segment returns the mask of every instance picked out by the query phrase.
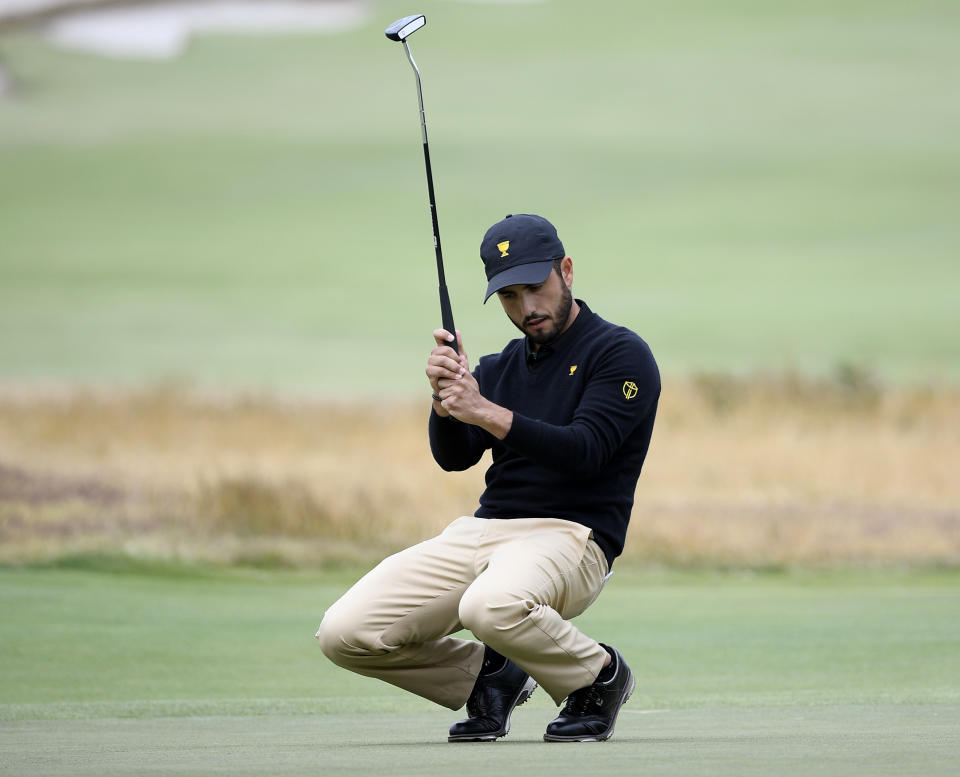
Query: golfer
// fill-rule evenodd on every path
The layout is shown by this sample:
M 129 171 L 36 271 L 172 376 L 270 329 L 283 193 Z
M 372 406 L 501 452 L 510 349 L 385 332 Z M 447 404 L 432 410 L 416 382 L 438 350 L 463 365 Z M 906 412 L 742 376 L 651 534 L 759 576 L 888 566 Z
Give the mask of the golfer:
M 464 470 L 476 464 L 488 448 L 493 456 L 475 515 L 457 518 L 440 534 L 383 560 L 327 610 L 316 636 L 325 655 L 337 665 L 366 676 L 378 678 L 451 709 L 466 707 L 468 717 L 451 725 L 448 741 L 490 741 L 508 733 L 511 713 L 540 685 L 562 709 L 546 727 L 546 741 L 598 741 L 611 737 L 620 709 L 634 689 L 634 675 L 618 650 L 581 632 L 571 621 L 597 599 L 615 558 L 622 552 L 636 485 L 650 442 L 660 391 L 660 375 L 648 345 L 632 331 L 605 321 L 571 293 L 574 266 L 551 223 L 536 215 L 509 215 L 486 232 L 480 250 L 488 282 L 485 301 L 495 293 L 508 317 L 524 335 L 471 368 L 458 333 L 459 352 L 450 347 L 455 334 L 439 329 L 425 369 L 433 393 L 428 435 L 434 459 L 443 470 Z M 450 636 L 467 628 L 479 641 Z

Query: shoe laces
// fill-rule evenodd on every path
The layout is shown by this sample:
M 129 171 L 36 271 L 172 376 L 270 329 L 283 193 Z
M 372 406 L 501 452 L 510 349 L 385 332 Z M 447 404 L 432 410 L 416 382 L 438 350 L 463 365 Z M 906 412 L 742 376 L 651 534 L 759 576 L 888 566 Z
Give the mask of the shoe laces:
M 466 708 L 469 718 L 476 718 L 480 716 L 480 709 L 478 697 L 478 692 L 476 688 L 474 688 L 469 697 L 466 704 Z
M 595 713 L 598 707 L 602 705 L 603 698 L 599 688 L 595 683 L 584 688 L 571 693 L 567 698 L 562 714 L 579 717 L 583 717 L 589 713 Z

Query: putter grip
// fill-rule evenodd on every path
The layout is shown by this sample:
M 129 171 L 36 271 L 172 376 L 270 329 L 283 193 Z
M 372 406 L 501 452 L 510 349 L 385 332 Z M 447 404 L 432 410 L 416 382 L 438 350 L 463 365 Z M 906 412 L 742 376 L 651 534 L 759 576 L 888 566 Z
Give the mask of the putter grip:
M 452 333 L 456 336 L 456 331 L 453 319 L 452 310 L 448 291 L 445 284 L 439 285 L 439 292 L 442 324 L 443 328 Z M 450 345 L 458 354 L 459 350 L 456 339 Z

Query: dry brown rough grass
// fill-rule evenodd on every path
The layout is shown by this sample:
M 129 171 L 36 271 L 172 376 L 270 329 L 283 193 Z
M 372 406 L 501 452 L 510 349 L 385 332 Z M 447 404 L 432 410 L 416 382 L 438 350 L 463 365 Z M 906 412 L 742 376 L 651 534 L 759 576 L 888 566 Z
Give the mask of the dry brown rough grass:
M 70 390 L 40 393 L 7 389 L 0 394 L 0 562 L 19 563 L 93 551 L 190 560 L 315 564 L 333 561 L 368 562 L 437 531 L 453 517 L 474 511 L 483 469 L 457 474 L 440 473 L 430 458 L 425 432 L 426 406 L 402 404 L 384 408 L 260 397 L 211 397 L 164 386 L 129 393 Z M 960 388 L 882 388 L 855 375 L 817 382 L 789 376 L 743 379 L 715 376 L 666 383 L 651 451 L 639 486 L 625 558 L 682 564 L 780 565 L 832 563 L 957 564 L 960 557 Z

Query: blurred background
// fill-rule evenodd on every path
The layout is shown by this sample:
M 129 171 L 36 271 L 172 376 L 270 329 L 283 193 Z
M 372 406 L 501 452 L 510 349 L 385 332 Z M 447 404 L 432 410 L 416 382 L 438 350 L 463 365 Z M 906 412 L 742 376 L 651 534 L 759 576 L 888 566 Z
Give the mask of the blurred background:
M 437 319 L 436 281 L 413 76 L 401 46 L 384 39 L 383 28 L 406 12 L 423 11 L 429 25 L 410 41 L 422 73 L 441 228 L 455 313 L 472 355 L 499 349 L 513 331 L 498 309 L 482 306 L 483 275 L 477 249 L 484 230 L 508 212 L 538 211 L 554 221 L 577 264 L 577 291 L 606 317 L 634 328 L 649 341 L 664 371 L 786 369 L 825 373 L 850 363 L 892 380 L 956 379 L 960 374 L 960 218 L 960 100 L 957 96 L 959 5 L 951 2 L 596 2 L 428 2 L 415 9 L 398 2 L 109 2 L 6 0 L 0 46 L 7 87 L 0 108 L 0 376 L 6 382 L 138 383 L 171 377 L 209 385 L 277 388 L 335 395 L 422 393 L 422 361 Z
M 607 319 L 632 327 L 649 342 L 664 374 L 664 404 L 638 497 L 631 553 L 641 558 L 758 564 L 831 559 L 955 562 L 960 556 L 960 492 L 950 471 L 960 451 L 960 143 L 958 2 L 716 1 L 429 0 L 416 7 L 385 0 L 280 1 L 0 0 L 0 530 L 7 561 L 104 552 L 299 563 L 380 553 L 474 509 L 482 472 L 441 477 L 426 450 L 423 368 L 439 313 L 414 78 L 401 46 L 385 39 L 383 29 L 400 16 L 423 11 L 428 25 L 410 41 L 422 75 L 442 242 L 455 317 L 471 357 L 499 349 L 516 333 L 495 302 L 483 307 L 479 241 L 488 226 L 511 212 L 537 212 L 554 221 L 577 270 L 575 292 Z

